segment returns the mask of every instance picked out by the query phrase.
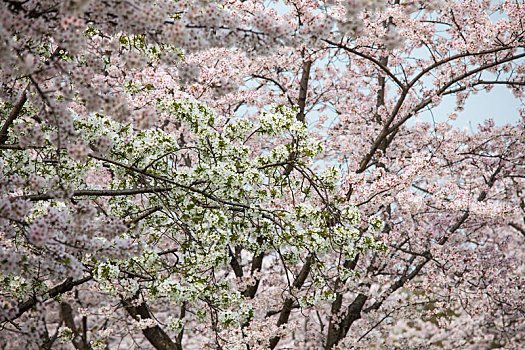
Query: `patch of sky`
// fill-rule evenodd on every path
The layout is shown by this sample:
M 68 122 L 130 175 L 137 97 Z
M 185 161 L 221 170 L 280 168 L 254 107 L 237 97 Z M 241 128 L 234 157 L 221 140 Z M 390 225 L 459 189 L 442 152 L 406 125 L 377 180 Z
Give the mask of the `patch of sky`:
M 519 109 L 524 107 L 523 101 L 514 97 L 511 91 L 506 87 L 501 85 L 497 85 L 489 92 L 483 90 L 473 95 L 468 98 L 462 111 L 457 111 L 458 117 L 456 120 L 449 120 L 449 114 L 455 112 L 456 100 L 456 96 L 445 96 L 442 101 L 438 106 L 431 109 L 422 111 L 416 118 L 409 121 L 408 126 L 412 125 L 417 119 L 431 123 L 448 122 L 453 125 L 453 127 L 461 129 L 466 128 L 472 132 L 477 132 L 477 126 L 487 119 L 493 119 L 496 126 L 500 126 L 506 124 L 513 124 L 521 120 Z

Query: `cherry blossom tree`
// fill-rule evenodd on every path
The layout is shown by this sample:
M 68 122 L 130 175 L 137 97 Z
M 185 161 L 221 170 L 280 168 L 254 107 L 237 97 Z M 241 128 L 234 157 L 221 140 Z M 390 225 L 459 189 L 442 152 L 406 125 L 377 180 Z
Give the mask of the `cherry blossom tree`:
M 471 95 L 503 84 L 522 100 L 525 83 L 525 3 L 514 0 L 338 0 L 334 1 L 72 0 L 1 0 L 0 11 L 0 345 L 6 349 L 202 349 L 360 349 L 518 349 L 525 341 L 525 168 L 525 108 L 515 124 L 502 125 L 486 119 L 476 130 L 460 130 L 451 126 Z M 434 109 L 450 94 L 457 102 L 439 123 L 428 123 L 421 115 Z

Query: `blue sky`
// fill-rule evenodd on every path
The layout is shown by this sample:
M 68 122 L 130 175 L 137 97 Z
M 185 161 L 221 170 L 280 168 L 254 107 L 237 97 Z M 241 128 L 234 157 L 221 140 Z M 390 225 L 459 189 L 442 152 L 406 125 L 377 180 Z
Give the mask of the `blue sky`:
M 450 121 L 456 128 L 472 128 L 475 132 L 478 126 L 484 119 L 492 118 L 496 125 L 503 125 L 509 123 L 515 123 L 521 119 L 518 109 L 523 107 L 522 101 L 514 96 L 510 90 L 503 85 L 497 85 L 489 92 L 483 91 L 469 97 L 466 102 L 464 110 L 458 113 L 458 118 L 454 121 Z M 434 120 L 436 122 L 446 121 L 449 113 L 454 112 L 455 102 L 455 96 L 446 96 L 438 107 L 433 108 L 431 113 L 428 111 L 421 112 L 418 119 L 431 122 Z

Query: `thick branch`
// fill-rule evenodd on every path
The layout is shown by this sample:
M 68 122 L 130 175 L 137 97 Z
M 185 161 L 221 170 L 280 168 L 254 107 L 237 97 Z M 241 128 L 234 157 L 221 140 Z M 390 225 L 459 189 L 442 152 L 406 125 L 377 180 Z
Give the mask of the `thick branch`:
M 364 305 L 368 298 L 368 296 L 360 293 L 349 306 L 346 313 L 344 318 L 336 331 L 334 336 L 327 338 L 325 349 L 330 349 L 346 336 L 352 324 L 357 320 L 361 318 L 361 311 Z
M 230 264 L 237 278 L 242 278 L 243 276 L 243 272 L 242 268 L 233 252 L 229 246 L 228 248 L 228 252 L 231 259 Z
M 298 121 L 305 122 L 305 115 L 306 101 L 308 89 L 309 78 L 312 64 L 312 60 L 307 60 L 303 62 L 301 81 L 300 79 L 300 88 L 299 92 L 298 99 L 299 112 L 296 117 Z
M 84 337 L 80 336 L 79 332 L 75 324 L 74 320 L 72 307 L 67 302 L 62 302 L 60 305 L 60 314 L 66 326 L 73 332 L 74 336 L 72 342 L 74 346 L 77 350 L 87 350 L 91 349 L 91 348 Z
M 156 326 L 144 329 L 142 332 L 143 334 L 155 349 L 160 350 L 182 350 L 182 348 L 178 342 L 177 343 L 173 342 L 169 336 L 157 325 Z M 148 308 L 145 303 L 141 303 L 140 305 L 136 306 L 133 305 L 133 299 L 129 300 L 123 300 L 122 303 L 125 309 L 131 317 L 132 316 L 135 320 L 139 320 L 139 316 L 143 320 L 152 318 Z
M 392 112 L 386 121 L 380 133 L 377 137 L 372 146 L 369 152 L 365 155 L 360 163 L 359 168 L 356 172 L 360 173 L 366 170 L 368 164 L 378 149 L 384 142 L 385 138 L 389 135 L 389 128 L 392 122 L 393 122 L 406 98 L 408 93 L 407 91 L 403 91 Z
M 255 284 L 251 285 L 243 292 L 243 296 L 253 299 L 255 295 L 257 292 L 260 281 L 260 277 L 255 277 Z M 251 272 L 252 274 L 257 271 L 260 271 L 261 269 L 264 256 L 264 253 L 259 254 L 253 258 Z
M 511 49 L 508 47 L 500 47 L 477 52 L 475 53 L 463 52 L 438 61 L 424 69 L 416 76 L 410 81 L 407 87 L 410 88 L 416 84 L 422 77 L 434 69 L 442 65 L 455 60 L 461 58 L 476 56 L 495 53 L 506 50 Z
M 525 229 L 522 228 L 522 227 L 515 223 L 509 223 L 509 225 L 519 232 L 525 237 Z
M 160 206 L 156 206 L 146 210 L 136 217 L 131 220 L 127 222 L 127 225 L 131 225 L 135 224 L 144 219 L 150 215 L 162 209 Z
M 416 113 L 430 104 L 435 96 L 440 96 L 446 93 L 448 88 L 464 79 L 488 69 L 509 62 L 525 57 L 525 53 L 523 53 L 518 55 L 512 56 L 496 61 L 486 64 L 466 72 L 452 79 L 445 84 L 433 95 L 424 100 L 415 107 L 412 112 L 408 114 L 400 120 L 389 129 L 387 133 L 390 133 L 396 130 L 402 125 Z
M 24 105 L 27 100 L 27 95 L 25 90 L 22 94 L 21 98 L 19 100 L 13 108 L 7 119 L 0 130 L 0 145 L 4 144 L 6 140 L 7 142 L 8 136 L 8 129 L 19 115 Z
M 253 256 L 250 272 L 252 276 L 257 272 L 260 272 L 265 254 L 266 253 L 262 252 Z M 259 276 L 255 276 L 255 284 L 250 286 L 243 292 L 243 296 L 253 299 L 254 298 L 259 286 L 260 280 Z M 257 243 L 261 246 L 264 242 L 263 237 L 257 237 Z
M 25 150 L 31 148 L 29 147 L 23 147 L 17 144 L 0 144 L 0 149 L 20 150 Z

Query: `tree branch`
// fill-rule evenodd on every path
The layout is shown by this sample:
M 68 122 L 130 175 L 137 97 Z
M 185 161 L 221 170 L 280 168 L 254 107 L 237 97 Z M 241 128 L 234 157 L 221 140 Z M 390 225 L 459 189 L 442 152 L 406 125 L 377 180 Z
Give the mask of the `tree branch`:
M 466 72 L 452 79 L 445 84 L 433 95 L 422 101 L 415 107 L 411 113 L 409 113 L 390 128 L 387 133 L 391 133 L 396 130 L 402 125 L 416 113 L 431 103 L 434 97 L 443 95 L 449 87 L 458 82 L 475 74 L 499 65 L 505 63 L 509 62 L 525 57 L 525 53 L 517 55 L 508 57 L 501 60 L 492 62 Z
M 325 39 L 323 41 L 329 44 L 340 48 L 346 51 L 356 55 L 365 59 L 373 63 L 381 70 L 386 73 L 386 75 L 390 77 L 402 91 L 406 91 L 407 87 L 383 64 L 378 60 L 370 56 L 348 47 L 340 43 L 338 43 Z
M 72 308 L 70 304 L 66 302 L 62 302 L 60 305 L 60 314 L 66 326 L 73 332 L 74 336 L 72 342 L 74 346 L 77 350 L 87 350 L 92 349 L 87 342 L 83 337 L 79 335 L 79 332 L 76 326 L 74 321 L 73 312 Z
M 151 193 L 156 193 L 170 191 L 172 188 L 164 187 L 149 187 L 147 188 L 126 189 L 120 190 L 77 190 L 73 192 L 73 197 L 88 196 L 96 196 L 100 197 L 107 196 L 123 196 L 140 194 Z M 17 197 L 23 199 L 28 199 L 32 201 L 37 201 L 48 200 L 54 198 L 51 194 L 45 193 L 47 194 L 32 195 Z
M 252 77 L 261 79 L 274 83 L 285 95 L 288 100 L 288 102 L 292 105 L 294 104 L 291 98 L 288 96 L 287 91 L 276 79 L 270 78 L 262 75 L 256 74 L 252 74 Z
M 158 180 L 163 181 L 178 187 L 183 188 L 191 192 L 197 193 L 207 198 L 212 200 L 229 206 L 242 208 L 245 209 L 253 209 L 248 205 L 241 203 L 236 203 L 216 197 L 211 194 L 207 193 L 203 190 L 198 189 L 190 185 L 185 185 L 172 180 L 166 177 L 159 175 L 125 164 L 121 162 L 109 159 L 104 158 L 90 153 L 90 157 L 124 168 L 129 170 Z
M 72 290 L 76 286 L 80 285 L 91 280 L 92 276 L 91 275 L 85 277 L 78 280 L 74 280 L 70 277 L 68 278 L 62 283 L 52 288 L 45 294 L 39 297 L 34 296 L 23 302 L 18 304 L 18 311 L 15 316 L 11 321 L 16 319 L 35 306 L 39 300 L 44 301 L 55 297 Z M 0 320 L 0 322 L 4 322 L 8 320 Z
M 183 350 L 179 342 L 175 343 L 171 339 L 157 324 L 156 326 L 147 328 L 141 331 L 143 334 L 155 349 L 160 350 Z M 142 319 L 143 320 L 148 319 L 152 319 L 151 315 L 145 303 L 143 301 L 139 306 L 134 306 L 133 299 L 122 300 L 123 305 L 128 314 L 136 320 Z
M 242 268 L 232 250 L 228 245 L 228 252 L 231 259 L 230 264 L 237 278 L 242 278 L 243 276 L 243 272 Z
M 513 227 L 513 228 L 519 232 L 525 237 L 525 229 L 524 229 L 517 224 L 511 222 L 510 224 L 509 222 L 509 226 Z
M 302 68 L 302 74 L 300 82 L 300 88 L 299 92 L 298 99 L 299 112 L 296 117 L 298 121 L 305 122 L 305 113 L 306 101 L 308 89 L 309 78 L 312 64 L 312 60 L 304 60 Z
M 300 289 L 303 285 L 310 272 L 313 258 L 310 254 L 306 259 L 306 261 L 298 275 L 291 286 L 295 289 Z M 288 322 L 294 303 L 294 297 L 288 297 L 285 301 L 282 308 L 277 324 L 278 327 Z M 278 343 L 281 337 L 277 336 L 270 339 L 270 349 L 274 349 Z
M 312 62 L 311 60 L 304 60 L 302 68 L 302 74 L 300 82 L 300 87 L 299 91 L 298 100 L 299 111 L 296 117 L 297 120 L 303 122 L 305 121 L 305 115 L 306 101 L 308 86 L 309 77 L 311 68 Z M 285 176 L 289 175 L 293 169 L 293 161 L 297 156 L 294 152 L 290 153 L 284 173 Z
M 417 75 L 408 83 L 407 87 L 410 88 L 415 85 L 418 80 L 431 71 L 436 68 L 442 65 L 460 58 L 470 57 L 473 56 L 477 56 L 494 53 L 511 49 L 508 47 L 499 47 L 497 48 L 481 51 L 474 53 L 465 52 L 454 55 L 436 62 L 424 69 Z
M 328 332 L 326 340 L 325 349 L 329 349 L 335 344 L 339 341 L 340 332 L 341 324 L 338 325 L 336 320 L 341 309 L 343 298 L 343 294 L 339 290 L 345 281 L 339 278 L 337 278 L 334 289 L 336 292 L 336 297 L 334 301 L 331 306 L 331 310 L 330 312 Z M 352 260 L 347 260 L 343 263 L 343 267 L 351 270 L 355 269 L 359 259 L 359 254 Z
M 0 145 L 3 145 L 8 138 L 8 129 L 19 115 L 24 105 L 27 100 L 27 95 L 25 89 L 21 97 L 11 111 L 11 112 L 0 130 Z

